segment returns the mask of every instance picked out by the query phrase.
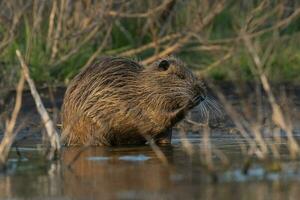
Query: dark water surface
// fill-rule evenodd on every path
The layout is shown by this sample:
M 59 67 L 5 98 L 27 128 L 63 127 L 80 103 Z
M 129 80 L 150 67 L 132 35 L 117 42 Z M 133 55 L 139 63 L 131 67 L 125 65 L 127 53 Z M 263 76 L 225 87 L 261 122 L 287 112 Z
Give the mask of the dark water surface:
M 290 160 L 287 149 L 283 149 L 281 153 L 282 159 L 280 163 L 273 161 L 249 161 L 241 150 L 246 141 L 231 134 L 227 131 L 218 131 L 212 130 L 211 141 L 215 148 L 224 153 L 230 161 L 230 165 L 225 167 L 217 157 L 213 155 L 215 173 L 208 171 L 203 162 L 204 155 L 199 151 L 203 145 L 203 140 L 201 135 L 197 133 L 190 133 L 185 140 L 175 134 L 171 146 L 160 147 L 168 160 L 168 164 L 163 163 L 149 146 L 114 147 L 64 148 L 60 160 L 53 162 L 45 162 L 42 150 L 39 123 L 39 117 L 35 111 L 33 101 L 25 97 L 19 124 L 23 123 L 23 127 L 18 136 L 18 140 L 27 135 L 25 142 L 18 143 L 18 151 L 13 147 L 5 174 L 0 172 L 0 199 L 80 199 L 84 200 L 93 199 L 214 199 L 230 200 L 235 199 L 243 200 L 278 199 L 300 199 L 300 160 Z M 182 146 L 183 142 L 189 142 L 195 153 L 190 156 Z M 300 132 L 299 119 L 295 119 L 295 136 L 299 140 Z M 60 107 L 63 91 L 55 96 L 58 101 L 56 107 Z M 294 100 L 296 113 L 300 110 L 299 97 Z M 49 109 L 56 105 L 45 99 L 45 104 Z

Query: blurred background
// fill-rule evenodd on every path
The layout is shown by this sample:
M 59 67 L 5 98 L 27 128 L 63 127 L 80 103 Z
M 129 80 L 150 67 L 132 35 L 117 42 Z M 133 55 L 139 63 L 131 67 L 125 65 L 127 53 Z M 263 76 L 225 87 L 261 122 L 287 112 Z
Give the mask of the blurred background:
M 192 0 L 188 1 L 180 0 L 147 0 L 143 1 L 135 0 L 81 0 L 77 1 L 65 0 L 54 0 L 50 1 L 42 0 L 12 0 L 8 1 L 2 0 L 0 4 L 0 87 L 9 88 L 14 87 L 20 70 L 14 51 L 19 48 L 25 55 L 26 61 L 30 67 L 31 75 L 36 82 L 43 85 L 67 83 L 81 68 L 89 64 L 99 56 L 106 55 L 121 56 L 135 58 L 144 64 L 149 64 L 159 57 L 170 55 L 176 55 L 186 62 L 190 68 L 198 72 L 203 76 L 222 81 L 254 81 L 255 73 L 251 66 L 252 59 L 248 53 L 242 38 L 242 34 L 249 35 L 264 63 L 264 70 L 271 81 L 298 83 L 300 79 L 300 50 L 299 46 L 300 16 L 299 0 L 266 0 L 260 1 L 250 0 L 224 0 L 220 1 L 208 0 Z

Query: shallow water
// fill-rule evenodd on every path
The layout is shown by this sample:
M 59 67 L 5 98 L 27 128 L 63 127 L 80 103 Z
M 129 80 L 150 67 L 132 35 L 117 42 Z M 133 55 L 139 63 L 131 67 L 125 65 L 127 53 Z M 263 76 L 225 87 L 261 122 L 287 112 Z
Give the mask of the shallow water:
M 159 159 L 154 151 L 148 146 L 106 147 L 74 148 L 64 148 L 60 160 L 53 162 L 46 162 L 43 153 L 44 148 L 41 144 L 39 117 L 35 110 L 33 102 L 26 93 L 29 97 L 25 98 L 19 123 L 22 127 L 17 140 L 22 141 L 17 143 L 18 148 L 13 148 L 5 172 L 0 173 L 0 199 L 129 199 L 219 199 L 226 200 L 237 199 L 241 200 L 280 199 L 300 199 L 300 160 L 290 160 L 287 149 L 281 149 L 281 162 L 250 160 L 242 152 L 241 147 L 246 144 L 246 140 L 229 133 L 228 129 L 212 130 L 211 141 L 214 147 L 224 153 L 230 161 L 230 165 L 224 166 L 218 157 L 213 155 L 214 171 L 209 171 L 203 161 L 205 157 L 201 151 L 203 144 L 202 136 L 197 133 L 189 133 L 186 139 L 182 139 L 175 132 L 171 146 L 160 147 L 168 161 L 167 165 Z M 58 94 L 57 102 L 51 103 L 46 96 L 44 102 L 51 112 L 53 105 L 60 107 L 63 91 Z M 293 118 L 295 122 L 295 137 L 300 141 L 300 131 L 299 118 Z M 182 144 L 188 141 L 195 153 L 189 156 Z M 295 112 L 299 114 L 299 96 L 295 101 Z M 226 128 L 230 124 L 225 124 Z
M 280 165 L 280 171 L 269 167 L 270 163 L 254 162 L 245 174 L 242 164 L 245 159 L 240 150 L 239 144 L 244 143 L 244 140 L 238 141 L 232 137 L 219 135 L 214 137 L 213 141 L 216 146 L 224 151 L 231 159 L 232 163 L 229 168 L 220 167 L 220 162 L 216 161 L 215 164 L 217 169 L 216 173 L 211 173 L 202 165 L 199 154 L 195 153 L 194 156 L 188 156 L 182 147 L 180 138 L 175 138 L 171 146 L 161 147 L 168 160 L 168 165 L 163 164 L 149 146 L 107 148 L 93 147 L 84 149 L 80 148 L 65 148 L 61 156 L 61 160 L 51 163 L 45 163 L 40 152 L 32 145 L 18 149 L 22 156 L 18 157 L 13 149 L 6 173 L 0 175 L 0 199 L 7 199 L 226 199 L 297 199 L 300 194 L 300 161 L 292 161 L 288 159 Z M 199 150 L 200 137 L 194 136 L 188 139 L 196 150 Z

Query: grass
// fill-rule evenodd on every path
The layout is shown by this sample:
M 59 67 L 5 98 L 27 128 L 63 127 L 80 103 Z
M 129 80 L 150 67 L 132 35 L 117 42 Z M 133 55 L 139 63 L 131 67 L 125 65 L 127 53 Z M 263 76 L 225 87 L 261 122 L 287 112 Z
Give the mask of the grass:
M 144 18 L 132 17 L 107 18 L 108 23 L 104 21 L 95 35 L 64 61 L 57 64 L 53 64 L 64 55 L 71 51 L 89 34 L 80 29 L 78 38 L 72 39 L 64 39 L 73 29 L 67 25 L 68 20 L 63 22 L 57 56 L 51 61 L 52 48 L 47 45 L 47 37 L 49 29 L 49 18 L 51 13 L 52 3 L 46 3 L 44 13 L 37 17 L 41 21 L 38 27 L 34 27 L 35 19 L 31 12 L 31 7 L 29 6 L 18 23 L 13 40 L 6 46 L 0 54 L 0 59 L 3 63 L 0 74 L 2 82 L 13 82 L 7 85 L 12 85 L 17 81 L 17 76 L 11 80 L 6 79 L 6 75 L 13 72 L 17 73 L 18 69 L 15 53 L 15 49 L 19 49 L 25 54 L 26 60 L 30 67 L 31 77 L 40 84 L 68 82 L 85 64 L 101 44 L 108 24 L 112 23 L 113 27 L 107 44 L 98 56 L 109 54 L 118 55 L 118 53 L 145 45 L 153 41 L 162 34 L 166 35 L 178 31 L 189 31 L 193 29 L 192 21 L 195 17 L 197 6 L 206 7 L 194 0 L 189 3 L 179 2 L 170 15 L 169 21 L 161 22 L 159 16 L 151 16 Z M 243 12 L 238 11 L 241 5 L 231 1 L 226 1 L 226 5 L 222 12 L 213 19 L 212 23 L 198 34 L 204 40 L 202 44 L 194 38 L 174 53 L 184 60 L 193 70 L 202 70 L 217 60 L 225 54 L 226 50 L 215 50 L 209 51 L 205 50 L 191 51 L 191 47 L 200 47 L 204 44 L 209 46 L 211 42 L 237 37 L 237 31 L 247 20 L 247 16 L 258 4 L 254 2 L 250 3 L 244 2 Z M 300 61 L 299 35 L 300 27 L 300 20 L 299 15 L 285 27 L 268 32 L 254 39 L 266 49 L 270 43 L 276 41 L 272 51 L 272 56 L 266 70 L 271 81 L 299 83 Z M 216 67 L 206 72 L 206 76 L 219 80 L 234 80 L 238 72 L 240 77 L 246 81 L 253 80 L 253 75 L 249 66 L 249 56 L 245 51 L 243 45 L 236 41 L 218 44 L 222 47 L 230 48 L 234 46 L 234 55 Z M 261 29 L 277 23 L 279 13 L 271 14 L 271 17 L 255 29 Z M 151 48 L 133 56 L 142 60 L 154 54 L 156 50 Z M 128 13 L 139 13 L 147 9 L 138 4 L 141 8 L 135 8 L 131 2 Z M 8 28 L 0 22 L 0 39 L 8 34 Z M 166 48 L 177 41 L 173 40 L 157 46 L 159 50 Z M 56 13 L 54 23 L 54 32 L 58 22 L 60 13 Z M 264 16 L 264 11 L 253 16 L 257 18 Z M 203 9 L 203 15 L 209 13 L 209 9 Z M 89 16 L 90 21 L 95 16 Z M 81 15 L 74 10 L 74 14 Z M 69 20 L 76 20 L 71 16 Z M 166 31 L 160 32 L 164 27 Z M 79 31 L 74 28 L 74 32 Z M 297 4 L 294 9 L 297 10 Z M 54 40 L 52 36 L 52 44 Z

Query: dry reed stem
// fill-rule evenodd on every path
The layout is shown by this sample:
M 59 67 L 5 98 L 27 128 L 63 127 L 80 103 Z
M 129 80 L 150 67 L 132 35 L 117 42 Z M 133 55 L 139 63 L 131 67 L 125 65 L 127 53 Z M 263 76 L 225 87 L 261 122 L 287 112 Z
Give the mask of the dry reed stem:
M 22 102 L 22 96 L 25 80 L 24 73 L 21 73 L 21 78 L 20 76 L 19 82 L 16 89 L 16 99 L 14 108 L 12 114 L 11 118 L 8 122 L 5 131 L 4 136 L 1 142 L 0 147 L 0 166 L 1 166 L 5 165 L 8 155 L 10 149 L 15 138 L 17 134 L 17 131 L 14 131 L 15 126 L 18 115 L 21 108 Z
M 168 165 L 168 160 L 164 153 L 161 150 L 157 145 L 153 139 L 149 136 L 145 136 L 145 138 L 148 142 L 151 148 L 156 155 L 159 160 L 165 165 Z
M 51 119 L 43 104 L 41 99 L 38 93 L 34 83 L 30 76 L 28 67 L 27 66 L 19 50 L 16 50 L 16 54 L 18 58 L 20 63 L 26 80 L 30 88 L 31 93 L 33 97 L 38 111 L 42 119 L 46 129 L 46 131 L 50 140 L 50 143 L 51 147 L 49 155 L 48 154 L 50 160 L 54 158 L 57 152 L 58 154 L 61 148 L 60 143 L 59 136 Z
M 298 17 L 300 16 L 300 8 L 298 8 L 288 17 L 285 18 L 279 21 L 275 24 L 270 27 L 264 28 L 252 33 L 251 32 L 247 33 L 249 38 L 252 39 L 261 36 L 266 33 L 282 28 L 288 25 L 294 20 Z M 238 35 L 238 36 L 230 38 L 222 39 L 217 39 L 212 41 L 208 41 L 209 44 L 220 44 L 231 43 L 239 41 L 243 39 L 243 37 L 242 35 Z
M 279 151 L 277 146 L 272 143 L 265 140 L 262 136 L 262 128 L 258 122 L 256 122 L 252 124 L 246 123 L 244 119 L 239 116 L 238 114 L 225 98 L 223 94 L 216 90 L 216 88 L 210 83 L 209 83 L 212 88 L 214 88 L 215 91 L 218 97 L 224 106 L 225 109 L 233 121 L 240 133 L 246 140 L 250 146 L 251 147 L 247 150 L 249 155 L 254 154 L 260 159 L 265 159 L 267 156 L 269 151 L 268 146 L 270 147 L 271 151 L 275 158 L 279 158 Z M 254 138 L 250 137 L 248 133 L 247 132 L 248 129 L 253 134 Z M 277 141 L 275 137 L 275 141 L 279 142 Z
M 139 47 L 135 49 L 131 49 L 127 51 L 123 52 L 122 52 L 118 55 L 122 56 L 127 57 L 131 56 L 136 55 L 151 48 L 155 48 L 155 46 L 165 42 L 179 38 L 182 35 L 179 33 L 176 33 L 168 35 L 156 40 L 157 41 L 151 42 L 149 43 Z
M 227 166 L 231 163 L 230 162 L 228 158 L 225 153 L 221 150 L 220 150 L 216 147 L 213 145 L 212 146 L 212 153 L 216 155 L 220 160 L 222 162 L 223 166 Z
M 195 21 L 191 24 L 194 24 L 195 30 L 187 33 L 183 38 L 179 39 L 176 43 L 160 52 L 158 54 L 154 54 L 154 55 L 142 61 L 141 63 L 145 65 L 149 64 L 153 62 L 159 58 L 167 56 L 173 53 L 179 49 L 184 45 L 192 38 L 196 31 L 196 33 L 197 33 L 203 30 L 203 28 L 210 24 L 217 14 L 218 15 L 224 8 L 224 1 L 222 1 L 218 3 L 217 2 L 214 8 L 211 11 L 203 20 L 195 19 Z
M 2 41 L 0 43 L 0 52 L 4 51 L 2 50 L 4 49 L 12 42 L 15 37 L 15 31 L 17 28 L 17 26 L 25 10 L 22 10 L 22 11 L 14 13 L 14 14 L 11 27 L 10 28 L 7 32 L 7 33 L 4 37 Z
M 277 102 L 267 78 L 263 70 L 263 68 L 264 64 L 262 63 L 260 58 L 252 42 L 248 36 L 247 37 L 247 33 L 242 30 L 243 32 L 241 33 L 245 44 L 252 58 L 259 75 L 263 88 L 267 94 L 268 100 L 272 108 L 273 113 L 272 114 L 272 119 L 274 123 L 287 133 L 288 141 L 288 147 L 290 151 L 291 157 L 294 158 L 299 154 L 299 146 L 294 137 L 292 131 L 293 131 L 292 126 L 289 122 L 286 121 L 282 110 Z
M 54 59 L 53 61 L 53 65 L 57 65 L 62 63 L 63 62 L 67 60 L 73 55 L 79 51 L 81 47 L 91 40 L 94 36 L 98 33 L 99 27 L 95 27 L 87 36 L 87 37 L 83 39 L 81 43 L 78 44 L 66 54 L 61 57 L 54 62 Z
M 112 25 L 110 25 L 108 29 L 100 46 L 99 47 L 92 55 L 88 60 L 84 66 L 83 68 L 85 68 L 92 64 L 92 63 L 101 52 L 103 50 L 107 43 L 110 35 L 111 35 L 112 27 Z
M 229 52 L 219 59 L 206 67 L 205 69 L 201 70 L 198 72 L 196 73 L 199 75 L 207 73 L 212 69 L 217 67 L 218 66 L 219 66 L 225 62 L 225 61 L 229 59 L 234 55 L 233 52 L 235 50 L 231 49 Z
M 74 164 L 80 157 L 82 153 L 86 151 L 89 147 L 92 147 L 89 145 L 85 145 L 81 147 L 80 148 L 76 154 L 70 161 L 67 165 L 66 163 L 66 167 L 70 169 L 71 169 Z
M 46 1 L 35 1 L 33 4 L 33 13 L 32 11 L 34 20 L 33 23 L 33 32 L 40 32 L 41 30 L 40 23 L 41 25 L 42 20 L 42 16 L 44 12 L 43 12 L 46 6 Z
M 209 124 L 206 124 L 203 129 L 203 143 L 202 141 L 203 147 L 202 146 L 201 150 L 204 155 L 205 163 L 210 171 L 214 170 L 214 166 L 212 156 L 212 148 L 210 140 L 210 131 L 208 125 Z
M 114 11 L 111 11 L 107 12 L 107 15 L 116 17 L 131 18 L 146 18 L 151 16 L 164 9 L 172 0 L 165 0 L 162 4 L 154 8 L 148 10 L 147 12 L 143 13 L 122 13 Z
M 260 149 L 260 154 L 259 154 L 261 159 L 267 158 L 266 157 L 268 152 L 268 148 L 265 140 L 264 140 L 260 131 L 260 126 L 257 124 L 252 124 L 254 125 L 250 125 L 250 128 L 254 135 L 256 143 L 257 143 L 257 145 Z
M 195 122 L 195 121 L 189 119 L 185 119 L 185 121 L 194 125 L 199 128 L 199 134 L 202 129 L 203 131 L 203 136 L 202 134 L 203 142 L 203 147 L 200 146 L 200 149 L 204 155 L 205 159 L 205 163 L 206 163 L 209 170 L 213 170 L 214 168 L 214 166 L 212 156 L 214 154 L 218 157 L 224 166 L 230 165 L 229 164 L 229 160 L 227 156 L 220 150 L 211 143 L 210 138 L 210 129 L 208 125 L 208 122 L 204 123 Z M 187 141 L 189 146 L 186 147 L 184 146 L 187 150 L 191 151 L 192 149 L 193 151 L 191 143 Z M 194 151 L 191 152 L 194 153 Z
M 57 8 L 57 1 L 55 0 L 53 0 L 52 7 L 49 18 L 49 24 L 47 38 L 47 48 L 50 48 L 51 47 L 52 37 L 53 37 L 54 25 L 55 16 Z
M 209 81 L 208 80 L 208 84 L 215 92 L 218 98 L 223 105 L 225 110 L 228 114 L 239 131 L 239 132 L 243 138 L 245 138 L 251 149 L 256 149 L 257 146 L 255 141 L 251 138 L 244 127 L 245 120 L 239 116 L 239 115 L 230 103 L 227 101 L 225 96 Z
M 58 20 L 56 29 L 54 35 L 52 48 L 51 57 L 51 61 L 53 61 L 55 59 L 56 55 L 58 52 L 58 44 L 59 38 L 61 34 L 62 30 L 63 17 L 65 9 L 66 2 L 65 0 L 61 0 L 60 3 L 60 9 L 58 15 Z
M 181 139 L 181 143 L 187 154 L 191 157 L 194 153 L 193 145 L 189 142 L 185 132 L 182 128 L 180 129 L 179 130 L 179 135 Z

